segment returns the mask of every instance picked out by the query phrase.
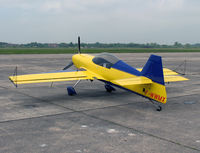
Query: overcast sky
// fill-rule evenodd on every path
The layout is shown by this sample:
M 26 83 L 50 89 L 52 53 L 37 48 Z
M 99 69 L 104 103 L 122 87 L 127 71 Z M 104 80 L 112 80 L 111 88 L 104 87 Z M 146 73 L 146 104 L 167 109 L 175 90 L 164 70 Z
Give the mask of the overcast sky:
M 58 43 L 63 42 L 77 42 L 77 36 L 80 35 L 83 42 L 103 42 L 107 43 L 116 42 L 127 43 L 131 42 L 140 43 L 154 42 L 164 44 L 172 44 L 176 41 L 183 43 L 195 43 L 200 42 L 200 0 L 0 0 L 0 42 L 20 43 L 39 42 L 54 42 Z

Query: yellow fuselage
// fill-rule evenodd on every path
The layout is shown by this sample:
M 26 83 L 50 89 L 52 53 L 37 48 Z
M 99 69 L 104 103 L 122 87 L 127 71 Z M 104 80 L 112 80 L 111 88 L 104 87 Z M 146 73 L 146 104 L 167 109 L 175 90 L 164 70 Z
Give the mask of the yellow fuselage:
M 73 55 L 72 60 L 74 65 L 79 69 L 85 69 L 89 72 L 90 72 L 93 78 L 94 75 L 94 79 L 102 80 L 103 81 L 108 82 L 117 86 L 128 90 L 143 96 L 154 100 L 162 103 L 166 103 L 167 99 L 167 96 L 165 86 L 158 83 L 153 82 L 150 84 L 126 85 L 115 84 L 115 80 L 137 77 L 137 76 L 120 70 L 113 68 L 107 68 L 96 64 L 91 60 L 95 57 L 94 56 L 86 54 L 75 54 L 77 55 Z

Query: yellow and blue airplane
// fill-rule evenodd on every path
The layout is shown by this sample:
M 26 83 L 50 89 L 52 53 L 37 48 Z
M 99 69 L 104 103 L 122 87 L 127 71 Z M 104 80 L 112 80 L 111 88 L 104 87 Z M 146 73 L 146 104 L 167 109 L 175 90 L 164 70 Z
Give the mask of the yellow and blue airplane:
M 80 36 L 78 39 L 78 48 L 79 46 L 78 54 L 72 55 L 72 61 L 64 69 L 60 71 L 43 73 L 37 74 L 17 75 L 9 76 L 9 78 L 16 86 L 19 84 L 38 83 L 47 82 L 68 81 L 77 80 L 77 83 L 73 87 L 71 86 L 67 87 L 68 95 L 75 95 L 76 93 L 74 87 L 78 84 L 80 80 L 97 80 L 101 81 L 105 83 L 105 88 L 107 92 L 111 92 L 115 90 L 113 86 L 130 91 L 137 94 L 147 98 L 152 102 L 154 101 L 162 103 L 167 103 L 167 95 L 166 90 L 165 83 L 168 82 L 184 81 L 188 79 L 181 76 L 177 73 L 167 68 L 163 68 L 161 56 L 151 55 L 145 65 L 142 69 L 137 69 L 129 65 L 115 56 L 111 54 L 107 53 L 101 53 L 95 56 L 86 54 L 81 54 L 80 49 Z M 66 70 L 73 65 L 77 68 L 77 70 Z M 158 105 L 157 110 L 159 111 L 163 108 Z

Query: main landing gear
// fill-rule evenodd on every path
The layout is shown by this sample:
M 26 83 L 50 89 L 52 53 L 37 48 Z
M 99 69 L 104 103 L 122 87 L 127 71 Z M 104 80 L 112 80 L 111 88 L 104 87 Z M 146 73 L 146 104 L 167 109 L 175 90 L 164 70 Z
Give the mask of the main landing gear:
M 67 87 L 68 95 L 71 96 L 76 95 L 77 94 L 74 88 L 75 87 L 69 86 Z
M 75 86 L 81 81 L 79 79 L 75 84 L 74 86 L 69 86 L 67 87 L 67 91 L 69 96 L 72 96 L 77 94 L 75 90 Z M 107 92 L 111 93 L 112 91 L 116 91 L 116 89 L 109 84 L 105 84 L 105 88 Z
M 80 81 L 79 79 L 72 88 L 72 86 L 68 86 L 67 89 L 69 97 L 70 96 L 76 95 L 77 94 L 74 88 L 75 88 L 75 87 Z
M 110 92 L 117 90 L 115 88 L 108 84 L 105 84 L 105 88 L 107 92 L 112 93 Z

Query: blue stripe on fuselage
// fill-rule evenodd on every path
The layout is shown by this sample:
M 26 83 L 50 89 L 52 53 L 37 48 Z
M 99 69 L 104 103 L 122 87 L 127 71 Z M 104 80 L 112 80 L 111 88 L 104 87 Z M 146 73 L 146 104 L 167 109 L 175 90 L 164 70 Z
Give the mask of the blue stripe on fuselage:
M 121 71 L 123 71 L 137 76 L 141 76 L 141 72 L 132 67 L 126 63 L 121 60 L 120 60 L 112 66 L 112 68 L 117 69 Z

